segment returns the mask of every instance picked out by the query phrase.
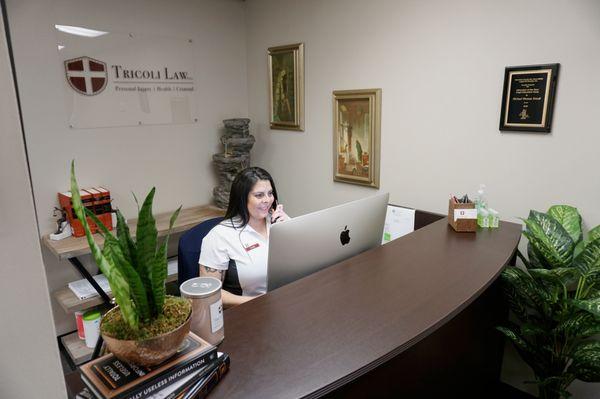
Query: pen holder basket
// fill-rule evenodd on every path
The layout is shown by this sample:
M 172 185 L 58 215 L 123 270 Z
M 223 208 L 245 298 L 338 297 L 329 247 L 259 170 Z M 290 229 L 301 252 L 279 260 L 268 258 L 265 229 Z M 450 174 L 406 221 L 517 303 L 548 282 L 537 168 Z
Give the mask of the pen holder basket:
M 477 228 L 477 211 L 473 202 L 467 203 L 457 203 L 451 199 L 449 200 L 448 217 L 448 222 L 450 226 L 452 226 L 455 231 L 460 232 L 476 232 Z

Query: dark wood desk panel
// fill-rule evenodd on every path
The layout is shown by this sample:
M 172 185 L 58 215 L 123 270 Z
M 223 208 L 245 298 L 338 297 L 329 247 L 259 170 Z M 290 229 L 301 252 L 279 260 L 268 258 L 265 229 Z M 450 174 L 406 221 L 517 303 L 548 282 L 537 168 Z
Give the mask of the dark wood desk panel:
M 396 356 L 323 397 L 329 399 L 378 398 L 382 399 L 411 398 L 486 398 L 497 397 L 508 398 L 513 396 L 494 396 L 499 384 L 504 344 L 504 338 L 494 327 L 505 323 L 508 315 L 508 308 L 502 296 L 497 279 L 489 288 L 458 314 L 417 343 Z
M 232 360 L 230 372 L 211 394 L 211 398 L 293 398 L 322 396 L 354 380 L 409 349 L 457 315 L 483 293 L 511 259 L 519 241 L 521 229 L 519 225 L 502 222 L 499 229 L 480 231 L 476 234 L 454 232 L 443 219 L 388 244 L 368 251 L 225 312 L 225 340 L 220 349 L 230 354 Z

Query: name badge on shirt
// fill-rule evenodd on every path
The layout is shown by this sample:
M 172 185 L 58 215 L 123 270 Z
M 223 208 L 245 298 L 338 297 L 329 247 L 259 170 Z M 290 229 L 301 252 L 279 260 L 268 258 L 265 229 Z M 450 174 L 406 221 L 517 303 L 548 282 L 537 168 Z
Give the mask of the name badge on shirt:
M 258 247 L 259 247 L 259 243 L 254 243 L 256 244 L 253 244 L 249 246 L 245 247 L 246 252 L 248 252 Z

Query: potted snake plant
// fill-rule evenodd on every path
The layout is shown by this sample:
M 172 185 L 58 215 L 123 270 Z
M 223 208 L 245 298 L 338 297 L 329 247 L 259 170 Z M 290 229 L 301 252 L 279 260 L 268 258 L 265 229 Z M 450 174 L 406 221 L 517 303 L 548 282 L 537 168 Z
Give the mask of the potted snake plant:
M 600 225 L 592 229 L 584 236 L 581 216 L 576 208 L 565 205 L 552 206 L 546 213 L 531 210 L 528 219 L 523 219 L 525 226 L 523 234 L 528 240 L 527 258 L 521 252 L 517 253 L 525 267 L 510 266 L 503 271 L 502 277 L 506 298 L 517 322 L 497 328 L 511 341 L 522 358 L 533 370 L 540 398 L 565 398 L 571 396 L 567 388 L 576 379 L 587 382 L 600 382 L 600 341 L 598 337 L 600 330 Z
M 128 226 L 121 212 L 117 210 L 117 229 L 115 237 L 92 212 L 85 208 L 82 204 L 73 161 L 71 165 L 71 188 L 73 208 L 85 231 L 86 237 L 94 259 L 102 273 L 106 276 L 117 305 L 106 314 L 101 321 L 100 332 L 109 350 L 122 360 L 144 366 L 156 365 L 173 355 L 189 331 L 192 308 L 190 302 L 185 299 L 166 295 L 167 261 L 167 248 L 170 232 L 181 208 L 175 211 L 170 219 L 169 232 L 163 241 L 159 242 L 154 218 L 152 214 L 152 205 L 155 191 L 152 187 L 139 210 L 135 239 L 131 234 Z M 98 227 L 99 233 L 104 237 L 104 248 L 100 248 L 93 238 L 86 216 L 90 218 Z

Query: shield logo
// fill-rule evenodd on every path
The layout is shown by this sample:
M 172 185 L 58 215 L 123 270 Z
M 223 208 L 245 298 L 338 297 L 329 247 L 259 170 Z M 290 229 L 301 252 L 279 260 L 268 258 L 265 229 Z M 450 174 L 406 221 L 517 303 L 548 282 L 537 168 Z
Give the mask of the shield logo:
M 64 61 L 66 78 L 70 86 L 78 93 L 88 96 L 96 95 L 102 92 L 106 87 L 108 78 L 106 63 L 89 57 L 86 56 Z

